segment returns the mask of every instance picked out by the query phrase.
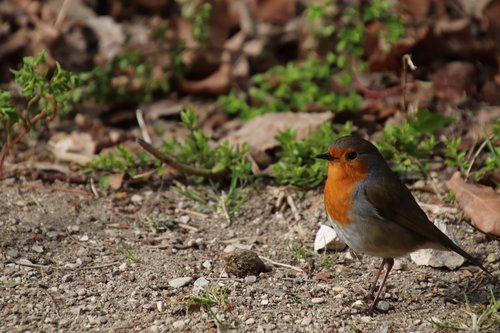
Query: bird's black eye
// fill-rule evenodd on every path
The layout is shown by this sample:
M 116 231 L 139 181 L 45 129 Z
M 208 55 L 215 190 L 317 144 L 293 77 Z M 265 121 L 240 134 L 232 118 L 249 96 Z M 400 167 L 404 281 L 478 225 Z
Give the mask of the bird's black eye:
M 347 159 L 352 160 L 356 159 L 358 157 L 358 153 L 353 151 L 354 152 L 350 152 L 346 155 Z

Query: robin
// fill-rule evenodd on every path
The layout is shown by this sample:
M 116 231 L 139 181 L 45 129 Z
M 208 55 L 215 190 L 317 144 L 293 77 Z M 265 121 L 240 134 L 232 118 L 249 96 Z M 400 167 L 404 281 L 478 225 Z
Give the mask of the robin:
M 429 220 L 407 188 L 391 170 L 381 154 L 373 144 L 361 138 L 353 136 L 346 136 L 335 140 L 326 153 L 315 156 L 328 161 L 328 174 L 324 189 L 324 204 L 330 222 L 340 238 L 354 251 L 383 258 L 382 263 L 371 286 L 369 295 L 373 297 L 376 286 L 385 265 L 386 267 L 383 279 L 368 313 L 372 314 L 379 300 L 381 292 L 394 263 L 394 258 L 404 256 L 411 252 L 425 248 L 454 251 L 464 257 L 490 275 L 484 266 L 456 244 Z

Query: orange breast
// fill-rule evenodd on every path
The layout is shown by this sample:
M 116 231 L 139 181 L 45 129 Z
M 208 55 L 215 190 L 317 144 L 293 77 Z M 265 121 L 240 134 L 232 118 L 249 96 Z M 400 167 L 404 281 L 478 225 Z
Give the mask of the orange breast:
M 338 159 L 337 161 L 329 162 L 328 171 L 328 177 L 325 185 L 324 196 L 325 209 L 332 220 L 337 224 L 344 227 L 354 222 L 349 217 L 349 213 L 354 204 L 353 201 L 352 194 L 357 182 L 366 178 L 368 174 L 365 165 L 360 161 L 356 163 L 349 163 Z

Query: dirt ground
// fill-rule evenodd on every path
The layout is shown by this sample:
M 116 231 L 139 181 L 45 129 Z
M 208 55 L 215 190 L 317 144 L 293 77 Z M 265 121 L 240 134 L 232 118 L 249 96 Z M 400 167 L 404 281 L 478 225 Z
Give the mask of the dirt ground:
M 225 330 L 232 332 L 435 332 L 441 330 L 429 322 L 433 318 L 447 323 L 470 324 L 464 294 L 472 306 L 488 305 L 491 290 L 499 297 L 499 285 L 471 266 L 454 271 L 418 267 L 407 258 L 400 259 L 390 277 L 384 297 L 390 311 L 373 316 L 340 314 L 356 311 L 380 262 L 378 258 L 352 256 L 345 251 L 334 254 L 312 254 L 310 250 L 317 229 L 325 221 L 320 190 L 291 194 L 301 218 L 298 222 L 289 208 L 275 209 L 275 188 L 259 188 L 248 193 L 249 199 L 229 224 L 223 216 L 168 189 L 129 189 L 127 194 L 121 193 L 94 195 L 89 186 L 74 187 L 59 183 L 47 185 L 6 180 L 0 186 L 0 332 L 86 332 L 213 332 Z M 222 258 L 226 247 L 247 246 L 260 255 L 279 263 L 291 265 L 305 272 L 272 264 L 272 272 L 259 274 L 256 281 L 226 275 Z M 498 276 L 500 252 L 499 242 L 486 237 L 461 220 L 460 214 L 441 216 L 429 215 L 445 219 L 465 249 L 484 260 L 488 254 L 494 254 L 488 268 Z M 212 305 L 196 307 L 193 296 L 204 295 L 193 283 L 200 277 L 205 277 L 209 284 L 203 288 L 211 294 Z M 179 277 L 193 277 L 187 285 L 177 288 L 170 287 L 169 281 Z M 416 193 L 423 202 L 433 199 L 428 194 Z

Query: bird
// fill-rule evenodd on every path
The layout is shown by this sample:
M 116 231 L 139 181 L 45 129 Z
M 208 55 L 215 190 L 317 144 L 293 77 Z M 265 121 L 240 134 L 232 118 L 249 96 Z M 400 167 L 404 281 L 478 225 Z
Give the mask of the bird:
M 327 177 L 324 188 L 324 206 L 330 223 L 341 240 L 349 246 L 354 252 L 382 258 L 382 262 L 373 282 L 370 287 L 369 296 L 374 299 L 367 313 L 372 315 L 376 307 L 389 274 L 394 264 L 394 258 L 402 257 L 414 251 L 425 248 L 454 251 L 471 262 L 489 275 L 493 276 L 481 263 L 457 245 L 437 227 L 429 219 L 417 203 L 410 191 L 391 169 L 378 149 L 372 143 L 360 137 L 351 135 L 338 138 L 328 148 L 326 152 L 315 157 L 328 161 Z M 381 283 L 374 298 L 374 292 L 384 266 L 386 269 Z

